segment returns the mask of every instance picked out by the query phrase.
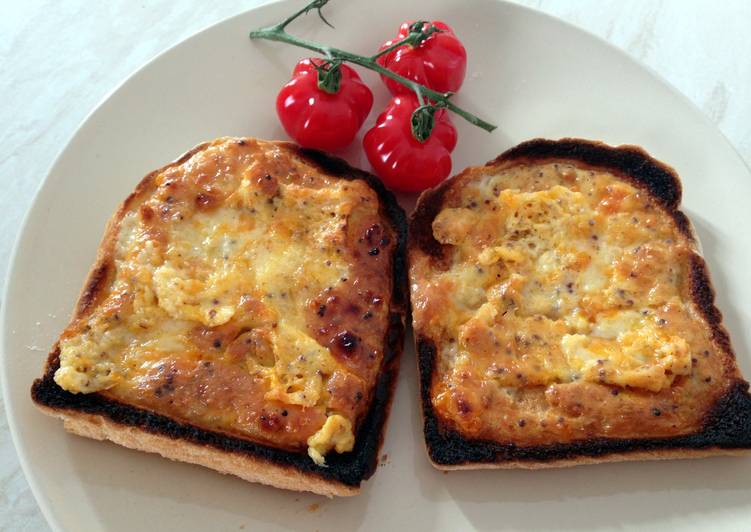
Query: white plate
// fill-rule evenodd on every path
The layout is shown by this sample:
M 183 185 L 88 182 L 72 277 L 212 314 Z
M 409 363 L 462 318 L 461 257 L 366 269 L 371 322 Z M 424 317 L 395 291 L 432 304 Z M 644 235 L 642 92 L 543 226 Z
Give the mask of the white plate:
M 66 434 L 59 423 L 36 412 L 27 394 L 32 380 L 40 374 L 46 352 L 66 322 L 110 213 L 146 172 L 169 161 L 198 142 L 222 135 L 283 136 L 273 112 L 273 98 L 303 51 L 278 44 L 249 42 L 247 30 L 280 20 L 302 4 L 285 2 L 256 9 L 210 28 L 161 55 L 123 84 L 86 120 L 54 164 L 26 220 L 12 266 L 4 305 L 3 384 L 9 419 L 23 467 L 45 516 L 59 530 L 189 530 L 288 529 L 455 530 L 459 528 L 540 528 L 749 529 L 751 460 L 738 458 L 605 465 L 553 471 L 461 472 L 444 475 L 429 467 L 422 442 L 413 351 L 408 347 L 383 452 L 389 455 L 358 498 L 331 500 L 254 485 L 200 468 Z M 325 27 L 313 13 L 290 29 L 296 33 L 363 52 L 374 51 L 382 40 L 393 35 L 401 19 L 432 17 L 450 22 L 469 50 L 468 80 L 456 101 L 501 125 L 493 135 L 457 121 L 461 138 L 454 160 L 456 169 L 486 161 L 513 144 L 532 137 L 576 136 L 643 145 L 656 157 L 675 166 L 685 183 L 685 208 L 698 228 L 742 369 L 751 376 L 748 327 L 751 309 L 751 233 L 747 228 L 751 180 L 748 169 L 715 127 L 690 103 L 645 68 L 598 39 L 550 17 L 514 5 L 478 0 L 467 9 L 464 2 L 444 0 L 383 0 L 373 9 L 365 1 L 336 1 L 326 10 L 337 31 Z M 377 88 L 376 110 L 385 102 L 384 90 Z M 353 149 L 348 154 L 355 165 L 364 161 Z

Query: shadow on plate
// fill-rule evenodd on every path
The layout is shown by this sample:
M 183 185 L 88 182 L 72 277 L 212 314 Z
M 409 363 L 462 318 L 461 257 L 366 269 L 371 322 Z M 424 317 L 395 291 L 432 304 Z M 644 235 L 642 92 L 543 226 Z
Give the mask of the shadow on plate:
M 443 477 L 444 487 L 476 530 L 497 529 L 500 524 L 509 529 L 559 529 L 576 530 L 609 526 L 665 526 L 674 518 L 685 519 L 692 514 L 711 513 L 748 504 L 747 490 L 751 476 L 751 459 L 734 457 L 720 457 L 700 460 L 609 464 L 543 471 L 477 471 L 453 472 Z

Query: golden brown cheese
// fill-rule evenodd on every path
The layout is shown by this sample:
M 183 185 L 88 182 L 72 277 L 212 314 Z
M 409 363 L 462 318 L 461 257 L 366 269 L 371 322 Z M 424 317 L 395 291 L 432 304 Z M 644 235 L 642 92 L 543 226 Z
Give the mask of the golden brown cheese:
M 430 390 L 431 401 L 440 417 L 467 437 L 527 445 L 600 437 L 634 438 L 686 434 L 698 429 L 708 408 L 725 389 L 714 384 L 723 380 L 725 369 L 711 338 L 711 331 L 691 301 L 688 275 L 694 244 L 673 219 L 647 192 L 609 173 L 561 163 L 482 168 L 448 192 L 443 206 L 432 221 L 432 235 L 445 251 L 439 260 L 425 253 L 413 252 L 410 259 L 414 327 L 419 337 L 430 339 L 437 347 L 437 362 Z
M 143 189 L 127 200 L 111 243 L 114 271 L 102 301 L 63 333 L 60 340 L 60 366 L 54 376 L 56 384 L 73 393 L 101 392 L 105 396 L 208 428 L 293 450 L 307 448 L 311 458 L 321 465 L 328 450 L 351 451 L 357 426 L 368 405 L 383 356 L 381 351 L 388 324 L 394 237 L 389 225 L 383 223 L 377 194 L 363 181 L 329 177 L 298 158 L 290 148 L 254 140 L 220 139 L 182 163 L 152 176 Z

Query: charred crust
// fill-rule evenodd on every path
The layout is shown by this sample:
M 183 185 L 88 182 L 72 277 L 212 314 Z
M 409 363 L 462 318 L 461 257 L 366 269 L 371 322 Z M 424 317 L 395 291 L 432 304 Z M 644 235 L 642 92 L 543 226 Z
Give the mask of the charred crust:
M 722 322 L 722 316 L 719 310 L 714 304 L 714 290 L 710 283 L 708 275 L 708 270 L 704 259 L 695 254 L 690 257 L 690 264 L 689 271 L 690 279 L 689 288 L 691 296 L 695 304 L 709 324 L 714 326 Z
M 411 216 L 409 232 L 410 238 L 410 246 L 415 246 L 427 255 L 436 258 L 443 258 L 444 246 L 435 239 L 433 234 L 432 225 L 435 218 L 443 207 L 444 198 L 449 188 L 450 180 L 447 180 L 436 187 L 426 191 L 420 196 L 414 212 Z
M 391 312 L 389 316 L 389 322 L 385 345 L 386 349 L 384 355 L 384 359 L 385 363 L 388 363 L 395 358 L 398 357 L 404 343 L 405 328 L 403 320 L 404 320 L 404 313 L 395 312 Z
M 205 429 L 107 398 L 100 394 L 72 394 L 59 387 L 53 380 L 54 372 L 60 364 L 56 357 L 55 364 L 50 366 L 44 376 L 33 383 L 31 390 L 32 399 L 38 404 L 56 410 L 83 413 L 105 417 L 118 424 L 129 427 L 135 427 L 150 433 L 217 449 L 225 452 L 258 458 L 278 466 L 287 467 L 348 486 L 359 486 L 362 480 L 369 478 L 375 470 L 378 451 L 382 442 L 383 427 L 387 417 L 397 373 L 398 359 L 394 360 L 381 374 L 375 387 L 370 408 L 357 433 L 354 449 L 349 453 L 341 454 L 331 453 L 326 457 L 327 467 L 319 467 L 305 454 L 278 449 L 226 434 Z
M 401 308 L 404 313 L 408 302 L 406 253 L 407 239 L 407 223 L 406 216 L 392 192 L 385 187 L 377 177 L 362 170 L 352 167 L 344 160 L 327 154 L 318 150 L 303 148 L 293 144 L 287 144 L 289 149 L 310 164 L 316 167 L 322 172 L 337 177 L 349 180 L 361 179 L 367 183 L 369 187 L 375 191 L 379 198 L 383 216 L 389 221 L 397 239 L 393 254 L 394 284 L 392 294 L 392 308 Z
M 344 160 L 314 149 L 303 148 L 293 144 L 287 144 L 288 148 L 308 163 L 318 168 L 321 172 L 344 179 L 351 180 L 359 179 L 365 181 L 369 187 L 375 191 L 380 201 L 381 214 L 389 223 L 396 236 L 397 241 L 393 253 L 393 285 L 391 307 L 404 315 L 408 302 L 406 252 L 408 226 L 406 216 L 392 192 L 385 187 L 379 178 L 362 170 L 352 167 Z
M 433 407 L 430 390 L 436 368 L 436 346 L 433 340 L 415 332 L 425 439 L 430 457 L 435 464 L 444 466 L 477 463 L 496 464 L 506 462 L 524 462 L 547 463 L 583 457 L 605 457 L 609 455 L 645 451 L 664 451 L 714 449 L 751 449 L 751 396 L 748 392 L 749 384 L 738 376 L 729 336 L 722 323 L 722 316 L 714 301 L 715 296 L 704 259 L 694 252 L 689 255 L 689 287 L 691 299 L 711 329 L 713 341 L 728 359 L 727 370 L 728 379 L 724 392 L 705 416 L 702 428 L 694 434 L 665 438 L 628 439 L 594 438 L 573 442 L 534 446 L 519 446 L 514 444 L 466 438 L 441 418 Z M 550 161 L 568 160 L 580 167 L 603 169 L 647 190 L 674 220 L 679 230 L 694 241 L 690 220 L 678 209 L 682 192 L 678 176 L 672 168 L 652 158 L 641 148 L 634 146 L 611 147 L 599 142 L 576 139 L 564 139 L 557 141 L 534 139 L 512 148 L 488 163 L 485 167 L 507 167 L 519 164 L 538 164 Z M 447 180 L 437 188 L 422 194 L 410 223 L 411 245 L 430 256 L 442 255 L 441 246 L 432 238 L 432 221 L 442 208 L 447 191 L 472 177 L 471 169 Z
M 722 324 L 722 315 L 719 309 L 714 304 L 715 293 L 709 277 L 709 272 L 705 260 L 699 256 L 694 254 L 690 256 L 689 285 L 689 289 L 692 300 L 701 314 L 710 326 L 712 334 L 713 341 L 720 347 L 723 352 L 728 353 L 734 358 L 733 352 L 728 333 Z
M 350 180 L 371 176 L 367 172 L 351 167 L 345 160 L 338 158 L 316 149 L 306 148 L 290 143 L 286 144 L 290 151 L 294 153 L 308 163 L 318 168 L 321 172 L 332 176 Z
M 90 273 L 79 299 L 77 313 L 81 315 L 85 314 L 95 306 L 105 289 L 109 279 L 111 271 L 111 264 L 107 260 L 97 265 Z
M 568 443 L 562 443 L 527 447 L 482 440 L 468 439 L 442 421 L 434 410 L 430 397 L 430 387 L 435 366 L 436 348 L 431 340 L 420 337 L 417 341 L 418 360 L 425 438 L 431 460 L 438 465 L 458 465 L 474 463 L 531 462 L 543 463 L 582 457 L 606 457 L 612 454 L 646 451 L 715 449 L 742 449 L 751 448 L 751 397 L 748 393 L 748 383 L 741 380 L 734 380 L 705 419 L 704 428 L 695 434 L 668 438 L 625 439 L 594 438 Z
M 294 452 L 265 445 L 246 439 L 215 431 L 208 430 L 114 400 L 97 393 L 87 394 L 73 394 L 62 389 L 54 382 L 54 375 L 60 364 L 60 350 L 56 343 L 48 357 L 43 377 L 35 380 L 31 388 L 31 397 L 38 405 L 60 411 L 79 412 L 105 417 L 114 422 L 127 427 L 135 427 L 150 433 L 214 448 L 230 453 L 249 456 L 347 486 L 358 486 L 375 472 L 397 379 L 405 332 L 405 318 L 408 304 L 406 254 L 407 226 L 405 214 L 394 196 L 375 176 L 350 166 L 345 161 L 315 150 L 304 149 L 290 143 L 278 143 L 327 174 L 347 180 L 362 179 L 375 191 L 379 199 L 382 218 L 389 223 L 397 239 L 393 255 L 393 284 L 388 327 L 384 337 L 384 355 L 381 369 L 371 395 L 368 411 L 358 425 L 354 448 L 350 453 L 331 453 L 326 457 L 327 467 L 318 466 L 303 452 Z M 102 293 L 111 272 L 107 263 L 102 263 L 89 274 L 85 289 L 79 300 L 77 313 L 73 320 L 80 318 L 85 310 L 92 307 L 97 295 Z M 116 215 L 120 216 L 149 185 L 158 174 L 173 166 L 181 164 L 212 143 L 199 144 L 174 162 L 147 175 L 126 200 Z M 113 228 L 108 226 L 105 240 Z M 245 143 L 242 139 L 236 142 L 241 145 Z
M 44 380 L 53 380 L 55 372 L 59 368 L 60 364 L 59 358 L 60 356 L 60 351 L 59 344 L 56 343 L 53 348 L 47 360 L 43 377 Z
M 680 231 L 693 239 L 689 221 L 683 213 L 677 210 L 682 194 L 680 181 L 674 169 L 653 158 L 640 147 L 629 145 L 614 147 L 598 142 L 581 139 L 567 138 L 559 140 L 535 139 L 524 142 L 508 150 L 486 164 L 483 168 L 498 167 L 507 167 L 519 164 L 540 164 L 550 161 L 570 160 L 580 167 L 607 170 L 641 188 L 646 188 L 655 199 L 670 213 Z M 443 256 L 444 246 L 435 240 L 432 229 L 432 222 L 444 206 L 447 193 L 455 185 L 459 185 L 473 173 L 471 168 L 452 177 L 421 195 L 410 221 L 410 246 L 417 248 L 430 257 L 439 258 Z
M 613 147 L 600 142 L 571 138 L 565 138 L 560 140 L 535 139 L 524 142 L 508 150 L 489 163 L 488 166 L 504 164 L 510 161 L 541 163 L 547 160 L 569 160 L 581 163 L 586 166 L 610 171 L 646 187 L 663 206 L 671 210 L 676 209 L 681 200 L 682 192 L 681 185 L 676 173 L 672 168 L 653 158 L 640 147 L 629 145 Z
M 688 237 L 691 241 L 695 241 L 695 237 L 692 225 L 690 221 L 686 215 L 682 211 L 675 209 L 668 212 L 672 217 L 677 228 L 682 234 Z

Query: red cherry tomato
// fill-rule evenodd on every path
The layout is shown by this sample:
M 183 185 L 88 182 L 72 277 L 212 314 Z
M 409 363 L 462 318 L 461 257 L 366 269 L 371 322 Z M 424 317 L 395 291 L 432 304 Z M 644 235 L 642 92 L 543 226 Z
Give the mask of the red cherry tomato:
M 440 92 L 455 92 L 459 90 L 465 77 L 467 56 L 465 48 L 449 26 L 439 20 L 431 23 L 442 31 L 431 35 L 418 46 L 404 45 L 378 58 L 378 63 L 397 74 Z M 383 80 L 393 95 L 410 93 L 411 89 L 383 76 Z M 401 25 L 397 37 L 384 43 L 379 50 L 382 50 L 408 36 L 411 23 L 406 22 Z
M 353 69 L 345 65 L 339 65 L 341 76 L 338 91 L 332 94 L 318 87 L 318 74 L 315 65 L 321 65 L 323 60 L 310 58 L 299 61 L 292 74 L 292 78 L 279 92 L 276 103 L 278 117 L 288 135 L 302 146 L 330 151 L 341 149 L 351 143 L 372 108 L 373 98 L 372 93 Z
M 436 111 L 433 130 L 425 142 L 418 141 L 412 133 L 411 122 L 412 113 L 419 106 L 415 95 L 406 94 L 392 98 L 382 114 L 377 119 L 375 126 L 366 133 L 363 143 L 366 154 L 375 171 L 386 185 L 395 190 L 409 192 L 416 192 L 432 187 L 447 177 L 451 170 L 452 163 L 450 154 L 456 145 L 457 133 L 446 111 L 441 109 Z

